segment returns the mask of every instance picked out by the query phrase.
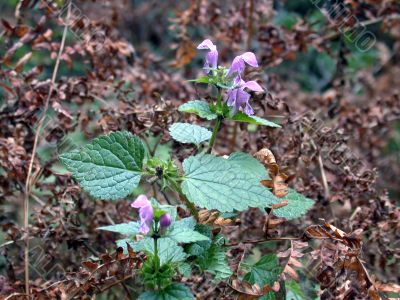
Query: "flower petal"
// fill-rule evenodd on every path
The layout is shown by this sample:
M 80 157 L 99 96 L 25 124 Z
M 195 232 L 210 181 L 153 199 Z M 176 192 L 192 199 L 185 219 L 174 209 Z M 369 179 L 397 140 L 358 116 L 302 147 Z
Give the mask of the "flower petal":
M 207 39 L 203 41 L 203 42 L 198 45 L 197 49 L 208 49 L 212 51 L 215 51 L 216 50 L 216 46 L 213 44 L 211 40 Z
M 206 56 L 206 63 L 213 68 L 217 68 L 218 55 L 218 51 L 216 50 L 211 50 L 213 51 L 209 51 Z
M 154 217 L 153 208 L 150 204 L 149 206 L 142 207 L 139 212 L 139 215 L 142 222 L 144 221 L 145 222 L 150 223 L 152 222 Z
M 171 225 L 172 222 L 171 217 L 167 212 L 166 214 L 162 215 L 159 221 L 160 222 L 160 226 L 162 230 L 163 229 Z
M 232 63 L 227 75 L 229 76 L 236 73 L 239 75 L 244 71 L 245 65 L 242 57 L 240 56 L 236 56 L 232 62 Z
M 139 230 L 140 230 L 141 233 L 145 234 L 149 233 L 150 229 L 149 225 L 145 222 L 142 222 Z
M 236 98 L 237 105 L 241 106 L 241 107 L 248 103 L 248 102 L 250 98 L 250 94 L 249 94 L 242 89 L 240 88 L 238 88 L 237 91 L 237 100 Z
M 254 110 L 253 109 L 248 102 L 247 103 L 244 109 L 244 113 L 248 115 L 249 115 L 249 116 L 254 114 Z
M 241 56 L 244 61 L 251 66 L 256 67 L 258 67 L 258 65 L 256 57 L 254 53 L 252 52 L 247 52 L 241 55 Z
M 136 208 L 140 208 L 151 205 L 151 204 L 146 195 L 139 195 L 133 203 L 131 203 L 131 207 Z
M 261 86 L 255 81 L 247 81 L 249 82 L 245 82 L 241 84 L 241 88 L 247 88 L 253 91 L 258 92 L 263 92 L 263 90 Z

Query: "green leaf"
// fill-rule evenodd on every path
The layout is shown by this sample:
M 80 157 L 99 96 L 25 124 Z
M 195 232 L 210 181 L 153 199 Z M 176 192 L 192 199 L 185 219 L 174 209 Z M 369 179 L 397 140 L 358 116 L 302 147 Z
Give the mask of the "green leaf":
M 242 169 L 238 164 L 223 158 L 207 154 L 203 154 L 187 158 L 183 163 L 183 168 L 185 172 L 182 184 L 182 191 L 188 198 L 192 202 L 202 208 L 212 209 L 216 209 L 222 212 L 230 212 L 234 210 L 242 211 L 252 207 L 266 207 L 276 203 L 280 202 L 267 188 L 263 187 L 255 177 Z
M 192 244 L 186 246 L 185 249 L 188 254 L 192 256 L 198 256 L 204 253 L 211 247 L 212 243 L 211 239 L 213 238 L 212 229 L 207 225 L 201 224 L 199 224 L 195 226 L 195 230 L 203 235 L 208 237 L 209 239 L 210 240 L 200 241 L 196 242 Z
M 231 120 L 235 121 L 242 122 L 259 125 L 267 126 L 271 127 L 280 128 L 281 126 L 271 121 L 269 121 L 260 117 L 254 116 L 249 116 L 244 113 L 239 111 L 237 114 L 232 117 L 228 118 Z
M 271 286 L 278 280 L 279 276 L 283 270 L 279 263 L 278 257 L 274 254 L 269 254 L 262 257 L 257 263 L 252 266 L 251 271 L 244 276 L 244 280 L 249 282 L 252 284 L 258 284 L 259 286 L 263 286 L 267 284 Z
M 271 179 L 265 167 L 256 159 L 250 155 L 246 153 L 240 152 L 234 152 L 229 156 L 228 160 L 237 164 L 243 169 L 247 172 L 255 176 L 259 181 L 267 179 Z
M 180 262 L 185 260 L 187 256 L 184 252 L 182 247 L 178 245 L 175 241 L 167 237 L 157 239 L 158 247 L 158 254 L 160 261 L 161 266 L 168 263 L 173 263 Z M 154 254 L 154 241 L 151 237 L 147 237 L 137 242 L 129 241 L 129 243 L 133 250 L 137 252 L 141 251 L 155 255 Z M 124 250 L 127 248 L 126 244 L 127 240 L 118 240 L 117 243 L 118 247 L 122 247 Z
M 188 227 L 187 225 L 188 223 L 194 221 L 194 217 L 189 217 L 191 218 L 186 218 L 179 221 L 174 222 L 171 227 L 170 231 L 168 232 L 166 236 L 172 239 L 178 243 L 190 243 L 200 241 L 209 240 L 209 238 L 194 230 L 194 224 L 192 228 L 192 223 L 190 223 Z M 190 220 L 185 220 L 188 219 Z
M 191 300 L 195 298 L 188 287 L 181 283 L 173 283 L 162 290 L 160 291 L 148 291 L 143 293 L 139 296 L 138 300 Z
M 288 188 L 289 192 L 286 196 L 281 199 L 284 200 L 288 200 L 288 204 L 286 206 L 273 210 L 273 214 L 279 217 L 287 218 L 285 219 L 290 220 L 298 218 L 307 213 L 309 209 L 313 206 L 315 202 L 292 189 Z
M 291 300 L 302 300 L 306 299 L 306 297 L 302 290 L 300 286 L 296 281 L 292 280 L 285 282 L 286 292 L 286 299 Z
M 228 263 L 226 254 L 221 247 L 222 246 L 215 243 L 213 243 L 206 252 L 205 252 L 197 257 L 196 262 L 199 267 L 202 271 L 205 271 L 215 275 L 214 280 L 217 281 L 228 278 L 233 274 L 230 268 Z
M 96 229 L 119 233 L 126 236 L 134 236 L 139 233 L 140 226 L 140 222 L 128 222 L 130 223 L 125 223 L 107 226 L 99 227 Z
M 210 83 L 211 78 L 208 76 L 207 75 L 194 79 L 188 80 L 188 82 L 202 83 L 206 84 Z
M 62 154 L 60 157 L 61 162 L 72 172 L 74 177 L 87 192 L 95 198 L 104 199 L 119 199 L 125 197 L 132 192 L 133 189 L 137 187 L 140 181 L 143 161 L 145 153 L 145 149 L 141 140 L 127 131 L 122 132 L 114 132 L 107 136 L 103 136 L 95 139 L 89 144 L 78 150 Z
M 189 113 L 193 113 L 197 115 L 202 118 L 209 120 L 217 119 L 218 115 L 212 112 L 208 103 L 204 101 L 198 100 L 194 100 L 183 104 L 178 108 L 179 111 Z
M 201 143 L 210 139 L 212 135 L 212 132 L 205 128 L 200 126 L 186 123 L 175 123 L 170 126 L 169 130 L 172 137 L 175 140 L 182 143 L 192 143 L 198 145 Z
M 183 276 L 188 278 L 189 277 L 190 277 L 192 272 L 192 268 L 190 264 L 186 263 L 181 263 L 178 267 L 178 269 L 179 273 L 183 275 Z

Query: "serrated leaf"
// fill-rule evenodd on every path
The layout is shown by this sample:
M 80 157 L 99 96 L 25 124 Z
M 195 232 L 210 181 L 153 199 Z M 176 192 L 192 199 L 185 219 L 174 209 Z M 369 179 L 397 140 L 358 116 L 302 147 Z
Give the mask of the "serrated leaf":
M 218 115 L 212 112 L 208 103 L 204 101 L 198 100 L 194 100 L 183 104 L 178 108 L 179 111 L 189 113 L 193 113 L 197 115 L 202 118 L 209 120 L 217 119 Z
M 208 272 L 215 275 L 214 280 L 217 281 L 228 278 L 233 274 L 229 266 L 225 252 L 222 249 L 220 245 L 213 243 L 207 251 L 197 257 L 196 262 L 201 270 Z
M 281 126 L 271 121 L 264 119 L 260 117 L 254 116 L 249 116 L 244 113 L 239 111 L 239 112 L 234 115 L 235 116 L 228 118 L 231 120 L 235 121 L 242 122 L 259 125 L 267 126 L 271 127 L 280 128 Z
M 161 265 L 168 263 L 173 263 L 180 262 L 185 260 L 187 256 L 184 252 L 182 247 L 178 245 L 175 241 L 167 237 L 157 239 L 158 247 L 158 253 Z M 141 251 L 149 253 L 154 254 L 154 241 L 151 237 L 146 237 L 139 241 L 128 241 L 129 245 L 131 246 L 133 250 L 137 252 Z M 127 247 L 126 245 L 127 239 L 117 241 L 118 247 L 122 247 L 125 251 Z
M 186 263 L 181 263 L 180 265 L 179 263 L 178 269 L 179 273 L 183 275 L 183 276 L 188 278 L 189 277 L 190 277 L 192 272 L 192 268 L 190 264 Z
M 183 167 L 185 174 L 182 184 L 182 191 L 188 198 L 192 202 L 202 208 L 212 209 L 216 209 L 222 212 L 230 212 L 234 210 L 242 211 L 252 207 L 266 207 L 276 203 L 280 202 L 267 188 L 263 187 L 255 177 L 246 172 L 237 164 L 226 159 L 207 154 L 194 156 L 187 158 L 183 163 Z
M 140 227 L 140 223 L 138 222 L 128 222 L 130 223 L 125 223 L 107 226 L 99 227 L 96 229 L 119 233 L 126 236 L 133 236 L 139 233 Z
M 166 236 L 172 239 L 178 243 L 190 243 L 194 242 L 201 241 L 209 240 L 209 238 L 203 235 L 198 232 L 193 230 L 186 227 L 183 227 L 175 224 L 168 234 Z
M 148 291 L 143 293 L 139 296 L 138 300 L 191 300 L 195 298 L 188 287 L 181 283 L 175 283 L 168 286 L 164 289 L 160 291 Z
M 293 300 L 302 300 L 306 299 L 306 297 L 300 286 L 296 281 L 292 280 L 285 282 L 286 292 L 286 299 Z
M 212 79 L 208 76 L 207 75 L 194 79 L 188 80 L 188 82 L 202 83 L 206 84 L 210 83 L 210 79 Z
M 95 198 L 104 199 L 119 199 L 127 196 L 133 189 L 137 187 L 140 181 L 143 161 L 145 153 L 145 149 L 141 140 L 127 131 L 122 132 L 114 132 L 107 136 L 103 136 L 95 139 L 89 144 L 77 150 L 60 155 L 60 159 L 67 169 L 73 173 L 73 177 L 79 182 L 82 188 Z
M 237 164 L 244 170 L 253 175 L 258 179 L 256 180 L 262 181 L 260 180 L 270 179 L 270 177 L 266 169 L 257 159 L 250 155 L 246 153 L 240 152 L 234 152 L 229 156 L 228 160 Z
M 258 284 L 259 286 L 263 286 L 267 284 L 271 286 L 277 281 L 283 269 L 279 264 L 278 257 L 274 254 L 269 254 L 262 257 L 257 263 L 253 265 L 250 272 L 245 275 L 243 279 L 248 282 L 252 284 Z
M 169 130 L 172 137 L 175 140 L 182 143 L 192 143 L 198 145 L 201 143 L 210 139 L 212 135 L 212 132 L 205 128 L 197 125 L 185 123 L 175 123 L 170 126 Z
M 289 193 L 280 200 L 288 200 L 288 204 L 280 208 L 273 210 L 273 214 L 279 217 L 282 217 L 290 220 L 298 218 L 307 213 L 309 209 L 316 203 L 312 200 L 299 193 L 294 190 L 289 188 Z
M 209 239 L 210 240 L 196 242 L 186 246 L 185 249 L 188 254 L 192 256 L 198 256 L 208 250 L 212 244 L 211 238 L 212 240 L 213 236 L 213 235 L 211 227 L 207 225 L 202 224 L 198 224 L 195 226 L 195 230 L 203 235 L 208 237 Z

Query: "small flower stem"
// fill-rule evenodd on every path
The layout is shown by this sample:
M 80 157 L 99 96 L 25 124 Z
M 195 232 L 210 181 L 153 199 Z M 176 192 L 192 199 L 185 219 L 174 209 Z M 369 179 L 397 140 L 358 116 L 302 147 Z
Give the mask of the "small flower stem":
M 197 221 L 198 219 L 198 212 L 194 204 L 187 199 L 181 192 L 180 194 L 180 198 L 185 204 L 188 208 L 193 216 L 194 216 Z
M 210 140 L 209 147 L 207 151 L 207 152 L 209 155 L 212 151 L 215 141 L 216 138 L 221 126 L 222 120 L 222 116 L 218 116 L 218 117 L 214 126 L 213 132 Z
M 217 105 L 218 109 L 222 109 L 222 97 L 221 88 L 218 87 L 217 90 Z
M 158 237 L 159 239 L 158 231 L 155 230 L 155 231 L 153 235 L 154 247 L 154 268 L 155 272 L 153 273 L 157 274 L 159 271 L 159 265 L 160 263 L 158 253 Z M 159 283 L 157 281 L 157 288 L 160 289 Z M 157 224 L 155 224 L 155 228 L 157 229 Z

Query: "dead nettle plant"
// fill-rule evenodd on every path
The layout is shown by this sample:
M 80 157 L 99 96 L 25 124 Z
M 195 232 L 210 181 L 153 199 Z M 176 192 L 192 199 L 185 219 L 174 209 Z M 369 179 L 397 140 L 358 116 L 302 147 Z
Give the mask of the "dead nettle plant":
M 146 184 L 156 183 L 162 192 L 169 190 L 177 195 L 179 205 L 164 204 L 168 199 L 156 199 L 140 194 L 131 205 L 132 211 L 139 210 L 139 221 L 101 227 L 98 229 L 119 233 L 124 237 L 115 242 L 126 251 L 144 252 L 147 258 L 139 271 L 144 290 L 139 299 L 194 299 L 191 290 L 177 279 L 179 274 L 188 278 L 194 269 L 212 274 L 216 282 L 229 279 L 233 274 L 230 268 L 226 253 L 229 249 L 226 237 L 212 227 L 224 224 L 224 220 L 234 219 L 237 214 L 250 208 L 257 208 L 290 220 L 305 214 L 313 206 L 313 201 L 288 188 L 284 182 L 286 178 L 276 163 L 263 154 L 266 149 L 256 154 L 260 161 L 247 153 L 235 152 L 224 158 L 211 153 L 221 127 L 229 121 L 242 122 L 274 128 L 281 127 L 274 122 L 255 116 L 250 101 L 252 92 L 263 92 L 263 88 L 255 81 L 245 81 L 243 75 L 246 67 L 258 67 L 256 56 L 250 51 L 235 57 L 230 67 L 218 66 L 218 48 L 207 38 L 197 48 L 206 51 L 204 70 L 206 75 L 191 81 L 197 84 L 211 85 L 209 101 L 193 100 L 179 106 L 179 112 L 194 114 L 214 124 L 212 130 L 191 123 L 173 123 L 169 129 L 172 138 L 179 143 L 196 144 L 196 153 L 184 160 L 182 166 L 176 164 L 173 158 L 166 160 L 151 155 L 140 138 L 126 131 L 119 131 L 97 138 L 80 149 L 61 154 L 60 159 L 83 189 L 95 199 L 114 200 L 130 197 L 143 179 Z M 248 271 L 242 279 L 249 283 L 263 286 L 264 295 L 273 291 L 272 287 L 282 272 L 277 255 L 271 254 Z M 179 217 L 177 207 L 190 210 L 191 216 L 184 218 Z M 265 271 L 265 277 L 256 276 L 260 269 Z M 211 218 L 219 222 L 205 222 Z

